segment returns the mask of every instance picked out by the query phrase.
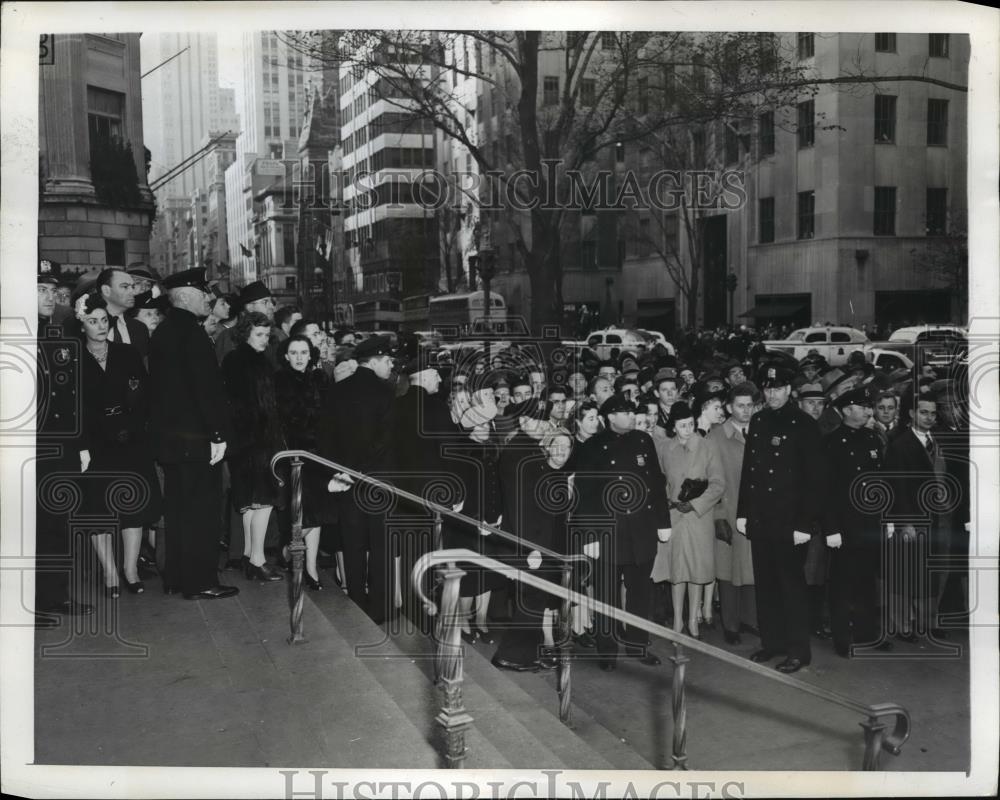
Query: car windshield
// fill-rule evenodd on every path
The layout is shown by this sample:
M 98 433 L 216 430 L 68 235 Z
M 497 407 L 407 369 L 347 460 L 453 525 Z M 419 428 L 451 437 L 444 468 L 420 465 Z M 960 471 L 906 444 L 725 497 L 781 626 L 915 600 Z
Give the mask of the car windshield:
M 805 336 L 805 330 L 798 330 L 791 333 L 788 337 L 788 341 L 800 341 L 804 340 Z
M 916 338 L 916 333 L 911 330 L 899 330 L 892 333 L 889 338 L 889 341 L 902 342 L 913 342 Z

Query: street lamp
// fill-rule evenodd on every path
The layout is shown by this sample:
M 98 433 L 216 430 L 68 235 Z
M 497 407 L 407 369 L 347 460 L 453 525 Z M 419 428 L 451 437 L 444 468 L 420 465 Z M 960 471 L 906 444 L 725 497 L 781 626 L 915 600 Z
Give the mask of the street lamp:
M 469 256 L 470 274 L 478 273 L 482 281 L 484 298 L 484 321 L 485 335 L 484 340 L 486 363 L 486 370 L 488 371 L 491 363 L 490 352 L 490 341 L 489 336 L 492 332 L 490 321 L 492 299 L 491 294 L 491 282 L 495 274 L 495 252 L 491 246 L 479 250 L 478 254 Z

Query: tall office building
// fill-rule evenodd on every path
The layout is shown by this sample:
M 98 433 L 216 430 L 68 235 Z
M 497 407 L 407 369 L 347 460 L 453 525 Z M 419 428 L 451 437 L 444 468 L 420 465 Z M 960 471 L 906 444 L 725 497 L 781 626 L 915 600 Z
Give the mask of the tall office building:
M 262 215 L 266 199 L 268 207 L 282 210 L 285 197 L 261 193 L 281 182 L 291 188 L 291 159 L 295 159 L 306 108 L 305 73 L 302 54 L 289 47 L 275 31 L 257 31 L 244 34 L 242 41 L 243 74 L 236 98 L 241 130 L 236 142 L 236 158 L 225 174 L 229 258 L 234 282 L 240 285 L 260 278 L 275 292 L 286 293 L 293 299 L 298 287 L 286 279 L 296 275 L 295 247 L 265 248 L 266 264 L 261 256 L 264 231 L 257 228 L 265 221 Z M 278 239 L 284 245 L 287 240 L 282 236 Z
M 152 182 L 198 150 L 209 130 L 224 131 L 223 117 L 226 125 L 234 125 L 235 112 L 230 98 L 224 100 L 218 81 L 217 36 L 213 33 L 166 33 L 144 35 L 141 40 L 142 68 L 144 72 L 157 68 L 143 80 L 143 112 L 146 143 L 152 155 L 149 178 Z M 203 161 L 195 164 L 162 186 L 157 192 L 158 197 L 190 197 L 193 191 L 208 186 L 207 166 Z M 173 56 L 177 56 L 161 66 L 157 66 Z

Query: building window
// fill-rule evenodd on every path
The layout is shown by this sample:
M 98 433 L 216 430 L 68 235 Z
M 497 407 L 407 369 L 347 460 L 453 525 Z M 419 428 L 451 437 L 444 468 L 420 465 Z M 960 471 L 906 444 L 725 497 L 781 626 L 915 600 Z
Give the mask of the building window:
M 758 221 L 758 241 L 762 244 L 774 242 L 775 230 L 775 197 L 759 198 Z
M 119 239 L 104 239 L 105 255 L 105 266 L 126 266 L 125 253 L 125 240 Z
M 724 161 L 726 165 L 731 165 L 739 162 L 739 138 L 733 123 L 728 122 L 724 122 Z
M 798 33 L 797 38 L 797 50 L 799 59 L 808 59 L 814 56 L 814 33 Z
M 873 230 L 874 235 L 895 236 L 896 194 L 896 187 L 884 187 L 876 186 L 874 192 L 874 207 Z
M 706 139 L 704 130 L 698 129 L 691 132 L 692 140 L 692 154 L 694 165 L 697 169 L 706 165 Z
M 296 278 L 293 276 L 285 276 L 285 289 L 288 291 L 296 291 Z
M 546 76 L 543 80 L 543 104 L 547 106 L 559 104 L 559 80 L 558 76 Z
M 621 164 L 625 162 L 625 144 L 621 142 L 617 142 L 615 146 L 615 157 L 616 163 Z
M 580 94 L 580 101 L 583 106 L 594 106 L 596 95 L 596 83 L 594 79 L 588 78 L 581 79 Z
M 663 219 L 664 247 L 665 253 L 675 256 L 679 255 L 679 220 L 677 212 L 666 212 Z
M 295 226 L 291 224 L 286 224 L 282 226 L 282 234 L 283 254 L 282 263 L 290 265 L 295 263 Z
M 761 113 L 758 118 L 759 153 L 761 157 L 772 155 L 775 153 L 775 136 L 774 113 L 771 111 Z
M 876 94 L 874 100 L 874 142 L 879 143 L 894 143 L 896 126 L 896 105 L 897 97 L 892 95 L 882 95 Z
M 811 147 L 815 144 L 815 138 L 814 101 L 810 100 L 797 104 L 797 125 L 798 145 L 800 149 Z
M 799 192 L 797 196 L 797 215 L 798 219 L 797 230 L 797 235 L 798 239 L 810 239 L 814 237 L 815 233 L 815 195 L 814 191 L 807 191 L 805 192 Z
M 581 255 L 581 268 L 593 270 L 597 267 L 596 257 L 597 253 L 596 242 L 592 240 L 587 240 L 582 242 L 580 251 Z
M 875 52 L 896 53 L 896 33 L 875 33 Z
M 638 114 L 647 114 L 649 110 L 648 87 L 648 79 L 645 77 L 640 77 L 637 82 L 638 100 Z
M 945 58 L 949 57 L 949 34 L 943 33 L 933 33 L 928 35 L 928 55 L 931 57 L 938 57 Z
M 88 86 L 87 90 L 88 112 L 88 128 L 92 152 L 95 143 L 99 141 L 123 140 L 124 95 Z
M 639 233 L 637 245 L 638 257 L 648 257 L 651 251 L 650 244 L 650 218 L 642 218 L 639 222 Z
M 947 236 L 947 188 L 926 188 L 926 236 Z
M 947 146 L 948 134 L 948 100 L 929 98 L 927 106 L 927 146 Z
M 613 32 L 601 32 L 601 43 L 602 49 L 614 49 L 617 45 L 617 35 Z
M 664 98 L 667 105 L 671 104 L 676 88 L 676 70 L 674 64 L 663 65 L 663 84 Z

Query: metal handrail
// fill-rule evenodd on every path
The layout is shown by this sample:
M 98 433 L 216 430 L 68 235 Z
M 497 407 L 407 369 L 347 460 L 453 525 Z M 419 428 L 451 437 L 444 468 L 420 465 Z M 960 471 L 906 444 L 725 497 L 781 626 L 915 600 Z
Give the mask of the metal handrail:
M 468 562 L 487 568 L 569 602 L 584 604 L 601 614 L 672 642 L 678 651 L 683 646 L 728 664 L 864 715 L 867 720 L 860 725 L 865 728 L 866 750 L 863 769 L 878 769 L 878 751 L 883 749 L 897 756 L 910 735 L 910 719 L 907 709 L 895 703 L 868 704 L 776 671 L 650 621 L 644 618 L 576 592 L 530 573 L 466 549 L 452 549 L 426 553 L 415 564 L 412 575 L 413 585 L 428 614 L 433 617 L 438 611 L 436 604 L 423 593 L 421 584 L 422 574 L 436 565 Z M 683 764 L 686 759 L 685 753 L 674 751 L 674 765 Z M 892 730 L 887 730 L 886 717 L 896 718 Z M 679 739 L 675 729 L 675 745 Z M 678 710 L 675 706 L 675 722 Z
M 285 481 L 274 471 L 279 461 L 286 458 L 306 459 L 322 465 L 379 489 L 390 492 L 413 503 L 419 504 L 439 514 L 450 517 L 477 529 L 484 530 L 514 544 L 519 544 L 565 564 L 580 563 L 589 564 L 590 559 L 582 554 L 567 555 L 542 546 L 497 527 L 484 523 L 424 498 L 310 452 L 302 450 L 283 450 L 275 454 L 271 460 L 271 471 L 281 486 Z
M 562 586 L 530 573 L 467 549 L 437 549 L 418 558 L 411 575 L 414 588 L 429 616 L 438 616 L 438 606 L 423 592 L 423 576 L 429 569 L 443 564 L 442 612 L 439 616 L 437 678 L 445 693 L 445 703 L 437 719 L 446 732 L 449 764 L 459 767 L 465 762 L 464 731 L 473 721 L 462 704 L 462 652 L 458 614 L 458 585 L 464 573 L 456 564 L 466 562 L 487 568 L 562 599 L 560 615 L 561 639 L 558 681 L 561 721 L 569 723 L 569 611 L 573 605 L 584 605 L 605 616 L 672 642 L 675 648 L 672 703 L 674 726 L 672 767 L 686 770 L 686 720 L 685 675 L 688 659 L 681 648 L 686 647 L 726 663 L 864 715 L 865 747 L 863 770 L 876 770 L 882 749 L 897 756 L 910 735 L 910 718 L 906 709 L 895 703 L 868 704 L 776 671 L 569 589 L 571 564 L 585 562 L 589 570 L 590 559 L 582 554 L 564 555 L 342 465 L 304 450 L 283 450 L 271 458 L 271 471 L 282 486 L 284 481 L 275 470 L 281 459 L 291 458 L 292 528 L 293 599 L 289 643 L 305 642 L 302 631 L 303 579 L 305 546 L 302 533 L 301 472 L 304 458 L 434 511 L 435 539 L 440 540 L 441 517 L 447 516 L 562 562 Z M 894 718 L 893 728 L 888 731 L 888 718 Z

